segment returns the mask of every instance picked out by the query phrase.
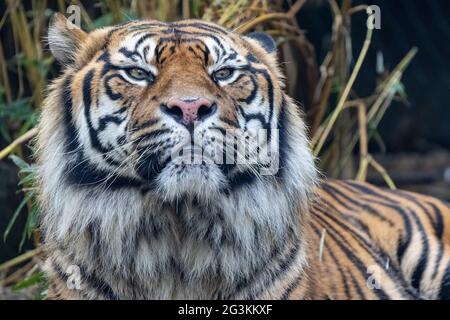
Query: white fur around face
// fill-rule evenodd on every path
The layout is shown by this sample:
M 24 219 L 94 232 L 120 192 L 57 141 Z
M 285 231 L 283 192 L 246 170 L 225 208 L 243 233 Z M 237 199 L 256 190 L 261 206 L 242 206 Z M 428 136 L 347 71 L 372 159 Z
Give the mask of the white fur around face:
M 174 205 L 162 206 L 163 199 L 176 204 L 176 198 L 162 197 L 154 193 L 143 194 L 134 189 L 109 190 L 66 185 L 64 168 L 68 158 L 62 149 L 62 128 L 57 126 L 45 143 L 45 153 L 41 153 L 40 175 L 42 182 L 42 191 L 46 212 L 42 224 L 47 243 L 51 245 L 59 244 L 67 249 L 61 256 L 71 255 L 75 261 L 94 269 L 96 274 L 100 275 L 126 296 L 131 294 L 125 280 L 117 282 L 119 275 L 124 279 L 132 275 L 144 283 L 143 298 L 208 298 L 220 288 L 226 292 L 238 278 L 250 276 L 252 268 L 270 255 L 270 243 L 279 243 L 292 227 L 299 228 L 303 210 L 316 177 L 313 160 L 307 148 L 307 141 L 303 131 L 288 121 L 287 125 L 289 152 L 286 160 L 286 174 L 284 182 L 278 183 L 272 176 L 244 187 L 228 196 L 218 194 L 208 202 L 210 218 L 200 217 L 197 207 L 184 200 L 182 218 Z M 223 225 L 216 225 L 212 233 L 219 237 L 225 226 L 232 231 L 241 247 L 240 252 L 232 247 L 215 247 L 194 235 L 201 235 L 207 227 L 208 220 L 215 221 L 217 212 L 222 212 Z M 136 250 L 134 234 L 146 217 L 160 222 L 167 230 L 154 241 L 140 241 Z M 97 225 L 101 255 L 93 257 L 92 245 L 85 235 L 91 224 Z M 174 275 L 170 265 L 174 256 L 188 279 L 183 285 Z M 217 262 L 220 261 L 222 278 L 211 284 L 205 277 Z M 304 247 L 298 254 L 297 273 L 306 261 Z M 253 231 L 255 225 L 259 227 L 261 239 L 255 248 Z M 129 253 L 134 253 L 134 270 L 128 269 L 126 262 L 130 259 Z M 186 228 L 186 221 L 192 221 L 196 230 Z M 297 231 L 297 238 L 302 241 L 301 229 Z M 75 262 L 68 259 L 67 266 Z M 170 174 L 165 179 L 171 179 Z
M 104 280 L 120 298 L 219 298 L 272 297 L 270 291 L 277 283 L 270 284 L 269 288 L 261 289 L 293 248 L 295 257 L 285 277 L 300 272 L 307 262 L 301 225 L 307 218 L 307 204 L 316 180 L 316 171 L 303 124 L 292 101 L 285 96 L 285 153 L 281 175 L 260 176 L 254 181 L 223 193 L 228 186 L 224 174 L 214 165 L 205 167 L 195 166 L 189 167 L 180 174 L 174 174 L 183 158 L 174 158 L 157 177 L 156 188 L 146 192 L 136 187 L 109 188 L 110 184 L 78 185 L 68 182 L 68 169 L 78 165 L 76 153 L 81 150 L 85 157 L 99 169 L 110 170 L 110 166 L 90 144 L 89 130 L 84 112 L 80 111 L 74 118 L 78 134 L 79 150 L 68 154 L 65 147 L 67 143 L 62 108 L 50 108 L 61 103 L 61 95 L 53 89 L 43 109 L 39 138 L 39 172 L 42 205 L 44 212 L 41 224 L 45 241 L 50 253 L 49 260 L 60 265 L 63 272 L 71 265 L 81 265 L 87 274 Z M 118 109 L 111 100 L 101 96 L 98 105 L 90 114 L 93 127 L 98 127 L 101 118 Z M 112 144 L 122 135 L 127 134 L 125 125 L 109 125 L 99 137 L 103 144 Z M 188 132 L 166 119 L 172 130 L 172 140 L 182 144 Z M 85 279 L 83 293 L 86 298 L 102 298 L 102 293 Z M 254 140 L 261 127 L 261 123 L 248 121 L 246 133 Z M 267 99 L 259 95 L 247 109 L 248 113 L 256 112 Z M 136 177 L 133 166 L 126 162 L 122 168 L 124 173 Z M 252 279 L 242 290 L 237 290 L 238 284 Z M 277 128 L 277 120 L 271 121 L 272 129 Z M 170 150 L 166 150 L 162 157 L 170 157 Z M 235 169 L 244 171 L 249 168 L 244 165 Z M 83 106 L 77 105 L 74 109 L 83 111 Z M 123 160 L 117 151 L 116 160 Z M 215 147 L 209 147 L 208 152 L 213 153 Z M 203 122 L 204 130 L 209 122 Z M 282 97 L 277 97 L 277 105 Z

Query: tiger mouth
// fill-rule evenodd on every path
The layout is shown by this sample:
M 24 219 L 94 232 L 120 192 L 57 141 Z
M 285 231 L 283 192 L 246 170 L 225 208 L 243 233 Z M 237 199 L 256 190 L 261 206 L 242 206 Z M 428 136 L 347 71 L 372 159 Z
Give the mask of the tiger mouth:
M 195 143 L 191 143 L 178 148 L 172 152 L 171 159 L 173 161 L 180 162 L 178 161 L 185 162 L 182 164 L 191 165 L 209 165 L 207 164 L 214 165 L 218 163 L 215 158 L 208 152 L 204 146 Z
M 164 157 L 157 153 L 150 153 L 144 156 L 142 156 L 136 168 L 137 174 L 145 181 L 150 184 L 153 184 L 160 174 L 170 165 L 177 169 L 177 173 L 180 173 L 191 168 L 206 168 L 209 166 L 217 166 L 217 161 L 201 146 L 194 144 L 186 144 L 188 145 L 181 146 L 171 152 L 171 155 Z

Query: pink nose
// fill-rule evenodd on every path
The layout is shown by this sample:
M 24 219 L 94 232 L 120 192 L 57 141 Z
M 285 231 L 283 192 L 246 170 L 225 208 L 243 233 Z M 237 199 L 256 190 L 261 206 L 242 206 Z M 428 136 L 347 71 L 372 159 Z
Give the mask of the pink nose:
M 198 120 L 202 120 L 212 114 L 214 110 L 213 103 L 209 100 L 205 98 L 189 99 L 182 99 L 170 98 L 167 104 L 167 113 L 177 120 L 181 120 L 183 124 L 188 125 Z

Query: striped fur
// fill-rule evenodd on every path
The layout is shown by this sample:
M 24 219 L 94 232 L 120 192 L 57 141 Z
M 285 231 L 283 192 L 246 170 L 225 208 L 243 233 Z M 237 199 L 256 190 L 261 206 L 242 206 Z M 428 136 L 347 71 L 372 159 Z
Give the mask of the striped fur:
M 195 20 L 167 23 L 150 20 L 138 21 L 85 33 L 57 14 L 50 27 L 49 44 L 54 56 L 65 65 L 64 72 L 52 85 L 43 107 L 39 130 L 38 150 L 41 202 L 44 213 L 40 224 L 48 254 L 46 265 L 51 298 L 74 299 L 288 299 L 355 299 L 448 298 L 449 258 L 447 251 L 449 208 L 437 200 L 407 193 L 392 192 L 353 182 L 318 182 L 313 158 L 309 150 L 303 121 L 296 105 L 283 91 L 283 81 L 270 40 L 263 35 L 242 37 L 213 24 Z M 279 160 L 279 169 L 271 175 L 261 175 L 260 170 L 269 164 L 263 163 L 187 165 L 173 153 L 199 136 L 202 150 L 211 158 L 224 157 L 223 142 L 229 142 L 225 133 L 232 132 L 232 146 L 237 154 L 242 141 L 250 141 L 250 153 L 270 150 Z M 214 110 L 196 127 L 183 126 L 167 114 L 166 103 L 172 97 L 203 97 L 213 101 Z M 228 78 L 217 80 L 214 72 L 225 67 L 234 70 Z M 257 130 L 268 131 L 267 138 L 257 144 Z M 129 70 L 138 68 L 146 77 L 136 79 Z M 279 149 L 270 149 L 270 143 L 279 138 Z
M 339 299 L 450 299 L 450 247 L 450 210 L 448 205 L 434 198 L 407 192 L 382 189 L 364 183 L 349 181 L 328 181 L 319 187 L 317 200 L 311 204 L 311 241 L 314 252 L 309 256 L 326 280 L 321 298 Z M 323 250 L 319 249 L 323 238 Z

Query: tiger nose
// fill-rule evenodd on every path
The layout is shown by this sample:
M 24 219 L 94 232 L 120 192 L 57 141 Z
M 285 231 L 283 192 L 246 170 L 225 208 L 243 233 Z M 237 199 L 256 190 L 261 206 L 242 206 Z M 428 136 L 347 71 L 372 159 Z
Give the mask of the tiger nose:
M 166 113 L 173 117 L 175 120 L 180 121 L 185 125 L 189 125 L 199 120 L 203 120 L 213 114 L 215 110 L 215 105 L 209 100 L 205 98 L 186 99 L 182 99 L 170 98 L 167 104 Z

